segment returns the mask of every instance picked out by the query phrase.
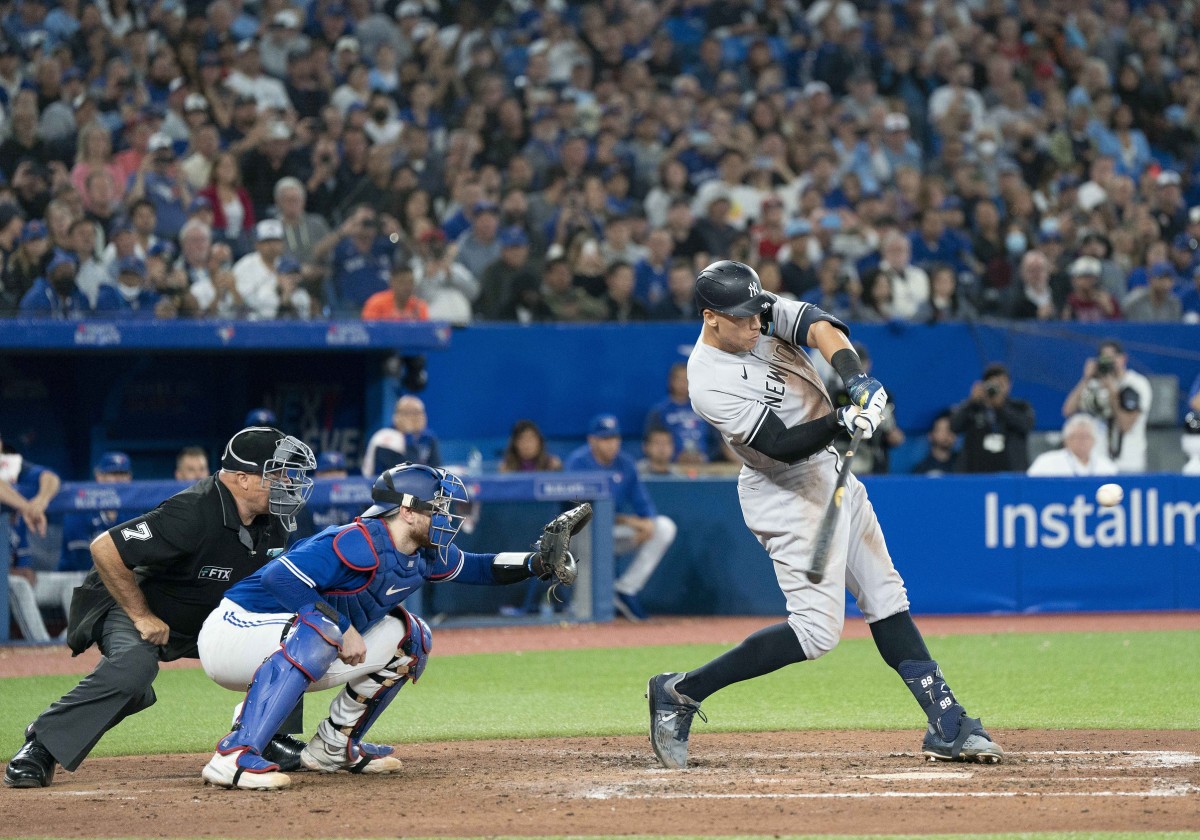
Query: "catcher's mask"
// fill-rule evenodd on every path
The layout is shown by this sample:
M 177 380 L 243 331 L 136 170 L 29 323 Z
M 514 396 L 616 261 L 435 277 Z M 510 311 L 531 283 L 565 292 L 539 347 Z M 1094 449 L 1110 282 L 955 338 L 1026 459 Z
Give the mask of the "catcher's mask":
M 361 515 L 365 518 L 377 517 L 393 512 L 401 506 L 431 514 L 430 540 L 438 549 L 439 557 L 446 560 L 445 553 L 463 524 L 464 516 L 451 513 L 451 505 L 456 502 L 466 503 L 468 499 L 467 491 L 461 479 L 445 470 L 420 464 L 402 463 L 382 473 L 373 484 L 371 494 L 374 505 Z
M 316 468 L 315 456 L 310 448 L 301 441 L 272 427 L 246 427 L 229 440 L 222 456 L 222 469 L 261 475 L 262 486 L 269 489 L 268 503 L 270 513 L 278 517 L 285 530 L 292 533 L 296 528 L 295 516 L 305 504 L 313 488 L 313 479 L 307 474 Z

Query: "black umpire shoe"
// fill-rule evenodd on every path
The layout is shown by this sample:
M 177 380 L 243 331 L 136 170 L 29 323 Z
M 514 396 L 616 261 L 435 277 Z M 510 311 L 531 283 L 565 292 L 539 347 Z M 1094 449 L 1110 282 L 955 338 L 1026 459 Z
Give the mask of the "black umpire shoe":
M 277 764 L 282 772 L 293 772 L 303 769 L 300 757 L 301 753 L 306 746 L 305 742 L 286 734 L 276 734 L 268 743 L 262 751 L 262 757 L 268 761 Z
M 31 728 L 26 730 L 26 741 L 24 745 L 7 765 L 4 776 L 4 784 L 9 787 L 20 788 L 46 787 L 50 785 L 54 777 L 56 762 L 54 757 L 36 738 Z

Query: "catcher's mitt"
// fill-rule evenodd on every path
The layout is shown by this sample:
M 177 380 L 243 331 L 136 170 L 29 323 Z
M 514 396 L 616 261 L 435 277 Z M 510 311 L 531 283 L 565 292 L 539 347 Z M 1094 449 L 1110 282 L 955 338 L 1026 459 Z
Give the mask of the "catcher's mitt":
M 531 567 L 535 575 L 541 579 L 548 580 L 553 577 L 562 584 L 570 585 L 575 582 L 577 575 L 577 564 L 569 549 L 571 538 L 583 528 L 592 518 L 592 506 L 586 502 L 563 513 L 545 525 L 542 535 L 534 545 L 535 554 L 532 560 Z

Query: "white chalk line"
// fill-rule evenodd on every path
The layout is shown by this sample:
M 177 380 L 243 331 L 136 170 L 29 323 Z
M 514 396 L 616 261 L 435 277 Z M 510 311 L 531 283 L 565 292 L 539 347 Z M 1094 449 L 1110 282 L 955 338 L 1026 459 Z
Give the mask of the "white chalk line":
M 604 800 L 613 799 L 688 799 L 743 800 L 767 799 L 798 800 L 899 798 L 909 799 L 944 798 L 1035 798 L 1044 797 L 1067 798 L 1145 797 L 1168 798 L 1186 797 L 1200 792 L 1200 787 L 1192 785 L 1177 785 L 1145 791 L 1035 792 L 970 791 L 964 792 L 929 791 L 925 792 L 911 791 L 796 793 L 671 793 L 637 794 L 600 790 L 586 791 L 583 798 Z

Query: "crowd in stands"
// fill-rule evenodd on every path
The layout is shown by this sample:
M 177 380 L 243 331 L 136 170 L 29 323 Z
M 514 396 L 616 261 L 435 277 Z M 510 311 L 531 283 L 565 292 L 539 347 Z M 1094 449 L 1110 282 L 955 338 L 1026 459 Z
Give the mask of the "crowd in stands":
M 577 4 L 557 0 L 259 0 L 12 0 L 0 23 L 0 313 L 25 317 L 318 318 L 573 321 L 695 318 L 690 291 L 698 266 L 731 257 L 755 265 L 768 290 L 819 304 L 853 321 L 942 321 L 986 316 L 1047 320 L 1200 321 L 1200 12 L 1194 4 L 1141 0 L 814 0 L 618 0 Z

